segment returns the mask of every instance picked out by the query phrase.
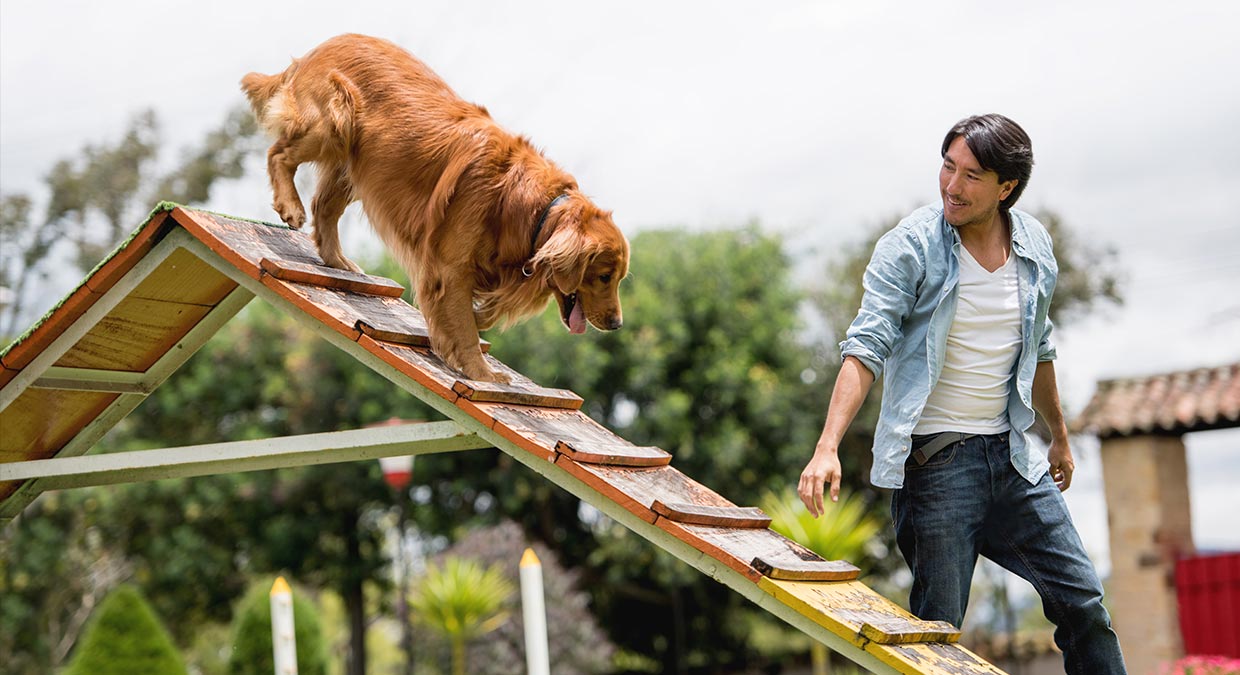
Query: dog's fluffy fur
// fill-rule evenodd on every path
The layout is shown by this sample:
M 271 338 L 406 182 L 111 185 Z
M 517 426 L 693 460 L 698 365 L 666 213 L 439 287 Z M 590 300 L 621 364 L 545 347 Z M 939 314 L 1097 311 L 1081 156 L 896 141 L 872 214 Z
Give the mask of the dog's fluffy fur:
M 584 332 L 586 321 L 603 330 L 616 329 L 623 323 L 617 285 L 628 272 L 629 245 L 610 217 L 580 192 L 574 178 L 547 159 L 524 138 L 505 132 L 482 107 L 464 101 L 422 62 L 390 42 L 360 35 L 343 35 L 327 41 L 277 75 L 248 74 L 240 82 L 262 126 L 276 138 L 267 155 L 276 213 L 293 229 L 301 228 L 307 218 L 292 177 L 303 162 L 315 162 L 320 177 L 311 207 L 316 245 L 324 262 L 331 267 L 360 271 L 341 251 L 337 229 L 339 218 L 350 201 L 360 200 L 370 222 L 409 274 L 429 328 L 432 347 L 446 362 L 473 379 L 503 382 L 507 377 L 489 368 L 480 351 L 476 331 L 498 324 L 506 326 L 540 311 L 552 296 L 559 302 L 562 320 L 572 332 Z M 538 222 L 545 214 L 545 224 L 533 242 Z M 561 194 L 568 197 L 548 207 Z

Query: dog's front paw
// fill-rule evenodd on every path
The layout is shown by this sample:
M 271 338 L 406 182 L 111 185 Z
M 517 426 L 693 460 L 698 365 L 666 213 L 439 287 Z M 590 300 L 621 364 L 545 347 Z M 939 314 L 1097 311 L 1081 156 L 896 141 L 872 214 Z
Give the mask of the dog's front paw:
M 338 254 L 336 255 L 321 255 L 326 266 L 347 271 L 351 271 L 360 274 L 366 274 L 361 268 L 343 255 Z
M 273 204 L 274 210 L 278 213 L 281 220 L 291 228 L 298 231 L 306 223 L 306 213 L 303 206 L 298 202 L 288 202 L 282 203 L 278 202 Z
M 487 365 L 484 360 L 472 365 L 464 365 L 458 368 L 462 372 L 471 380 L 497 383 L 500 384 L 507 384 L 511 383 L 512 379 L 508 374 L 501 371 L 494 370 Z

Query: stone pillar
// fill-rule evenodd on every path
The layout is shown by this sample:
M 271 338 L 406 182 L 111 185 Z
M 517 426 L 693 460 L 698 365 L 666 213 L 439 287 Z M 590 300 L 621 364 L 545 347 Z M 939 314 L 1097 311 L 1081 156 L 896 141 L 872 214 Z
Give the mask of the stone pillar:
M 1110 539 L 1111 574 L 1108 589 L 1114 627 L 1120 640 L 1131 675 L 1157 673 L 1162 664 L 1182 657 L 1183 649 L 1179 628 L 1174 573 L 1176 558 L 1194 554 L 1185 447 L 1181 436 L 1136 436 L 1105 439 L 1101 445 Z

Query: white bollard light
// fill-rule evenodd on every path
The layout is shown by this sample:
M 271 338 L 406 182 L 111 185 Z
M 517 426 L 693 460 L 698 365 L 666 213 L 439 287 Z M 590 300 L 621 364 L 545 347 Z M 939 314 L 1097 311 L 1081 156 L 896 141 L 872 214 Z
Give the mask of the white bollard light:
M 297 675 L 297 665 L 294 618 L 290 587 L 283 577 L 278 577 L 270 592 L 272 624 L 272 638 L 275 675 Z
M 541 563 L 532 548 L 527 548 L 520 563 L 520 580 L 527 660 L 528 675 L 549 675 L 549 660 L 542 572 Z

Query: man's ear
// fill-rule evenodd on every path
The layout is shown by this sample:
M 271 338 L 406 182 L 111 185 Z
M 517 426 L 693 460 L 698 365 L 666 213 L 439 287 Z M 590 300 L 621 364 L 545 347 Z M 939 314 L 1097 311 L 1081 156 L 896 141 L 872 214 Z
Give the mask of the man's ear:
M 1019 183 L 1019 179 L 1012 179 L 1001 184 L 1001 190 L 1000 201 L 1002 201 L 1008 197 Z

